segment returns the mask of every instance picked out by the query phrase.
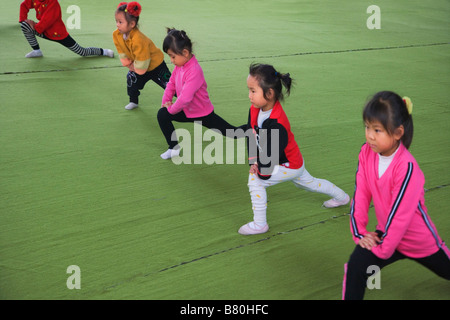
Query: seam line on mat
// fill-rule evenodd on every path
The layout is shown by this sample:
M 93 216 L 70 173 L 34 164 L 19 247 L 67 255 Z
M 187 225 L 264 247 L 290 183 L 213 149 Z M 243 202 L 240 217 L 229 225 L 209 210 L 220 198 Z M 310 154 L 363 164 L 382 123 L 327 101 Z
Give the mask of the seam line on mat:
M 286 54 L 274 55 L 246 57 L 239 57 L 224 59 L 199 59 L 199 62 L 213 62 L 232 61 L 254 59 L 262 59 L 273 58 L 290 57 L 308 55 L 333 54 L 350 53 L 356 52 L 373 51 L 414 48 L 436 46 L 446 45 L 450 44 L 450 42 L 442 42 L 438 43 L 416 44 L 393 46 L 365 48 L 334 50 L 318 51 L 302 52 Z M 17 71 L 1 72 L 0 75 L 7 75 L 30 74 L 37 73 L 60 72 L 104 69 L 121 68 L 122 66 L 117 65 L 115 66 L 99 66 L 83 68 L 65 69 L 36 70 L 32 71 Z

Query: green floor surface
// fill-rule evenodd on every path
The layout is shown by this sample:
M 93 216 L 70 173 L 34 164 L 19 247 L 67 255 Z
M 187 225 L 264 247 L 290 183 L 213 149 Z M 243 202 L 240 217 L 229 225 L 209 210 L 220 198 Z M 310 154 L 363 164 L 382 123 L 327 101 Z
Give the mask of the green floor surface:
M 348 207 L 326 209 L 320 206 L 327 197 L 299 190 L 289 182 L 269 188 L 268 220 L 271 229 L 267 234 L 247 237 L 238 235 L 237 229 L 252 218 L 247 182 L 248 168 L 246 164 L 176 164 L 159 158 L 166 147 L 156 119 L 163 90 L 149 82 L 141 94 L 140 108 L 129 112 L 123 108 L 128 102 L 124 69 L 117 58 L 81 58 L 58 44 L 39 39 L 45 57 L 25 60 L 24 56 L 30 49 L 18 25 L 19 1 L 7 1 L 0 13 L 0 299 L 222 299 L 337 300 L 341 298 L 343 267 L 354 247 L 349 228 Z M 394 90 L 413 99 L 415 134 L 411 149 L 426 177 L 426 204 L 442 238 L 450 238 L 449 205 L 449 119 L 450 3 L 446 1 L 376 1 L 381 10 L 381 30 L 368 30 L 366 20 L 371 16 L 366 11 L 373 2 L 352 0 L 329 2 L 284 0 L 218 1 L 168 1 L 156 4 L 142 0 L 141 30 L 161 48 L 167 26 L 186 30 L 194 42 L 194 51 L 204 71 L 211 99 L 217 113 L 235 125 L 246 123 L 249 105 L 246 83 L 248 67 L 252 62 L 270 63 L 282 72 L 289 72 L 296 82 L 291 95 L 283 104 L 309 171 L 313 176 L 329 180 L 352 194 L 358 153 L 364 139 L 361 110 L 368 97 L 380 90 Z M 414 262 L 401 261 L 382 270 L 380 290 L 367 290 L 366 299 L 450 299 L 450 284 Z M 115 50 L 111 35 L 115 28 L 114 13 L 116 4 L 110 1 L 60 0 L 64 21 L 69 18 L 68 7 L 74 3 L 81 9 L 81 29 L 68 30 L 82 46 L 99 46 Z M 70 275 L 66 271 L 73 264 L 81 270 L 81 289 L 68 289 L 66 282 Z M 176 124 L 177 129 L 197 130 L 193 124 Z

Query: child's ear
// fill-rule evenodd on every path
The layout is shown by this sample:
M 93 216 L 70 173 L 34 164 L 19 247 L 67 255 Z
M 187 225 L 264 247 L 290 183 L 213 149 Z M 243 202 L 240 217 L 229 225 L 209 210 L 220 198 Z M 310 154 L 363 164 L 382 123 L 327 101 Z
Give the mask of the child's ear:
M 396 140 L 401 140 L 401 139 L 404 134 L 404 127 L 405 126 L 401 125 L 397 128 L 396 128 L 393 135 Z
M 186 49 L 183 49 L 182 51 L 182 55 L 187 58 L 190 54 L 190 51 Z
M 268 99 L 266 100 L 270 100 L 274 99 L 275 95 L 274 91 L 271 87 L 267 92 L 267 97 Z

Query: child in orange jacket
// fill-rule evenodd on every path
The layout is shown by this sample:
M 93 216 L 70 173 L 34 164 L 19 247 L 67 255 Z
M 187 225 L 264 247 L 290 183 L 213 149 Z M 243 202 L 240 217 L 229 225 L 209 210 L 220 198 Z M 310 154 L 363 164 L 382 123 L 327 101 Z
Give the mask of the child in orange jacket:
M 152 80 L 161 87 L 165 89 L 170 78 L 171 74 L 164 60 L 164 54 L 152 41 L 140 31 L 138 27 L 139 17 L 142 9 L 140 3 L 135 2 L 121 2 L 118 6 L 115 15 L 117 29 L 113 33 L 113 40 L 119 54 L 120 62 L 130 70 L 127 74 L 127 90 L 129 97 L 129 104 L 124 109 L 131 110 L 138 107 L 140 92 L 148 81 Z

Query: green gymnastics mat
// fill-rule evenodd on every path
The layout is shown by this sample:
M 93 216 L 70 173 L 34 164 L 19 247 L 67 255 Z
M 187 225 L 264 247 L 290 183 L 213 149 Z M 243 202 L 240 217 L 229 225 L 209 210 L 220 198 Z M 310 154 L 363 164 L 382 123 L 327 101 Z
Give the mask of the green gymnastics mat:
M 176 163 L 159 158 L 167 148 L 156 119 L 164 90 L 150 81 L 141 93 L 140 108 L 127 112 L 126 73 L 118 58 L 95 57 L 81 58 L 58 44 L 39 39 L 44 58 L 26 59 L 24 55 L 31 50 L 18 24 L 20 0 L 3 2 L 0 19 L 0 298 L 4 300 L 257 300 L 341 300 L 344 266 L 355 246 L 349 229 L 349 206 L 331 209 L 321 207 L 327 197 L 298 189 L 288 182 L 268 188 L 268 234 L 241 237 L 236 230 L 253 218 L 247 183 L 249 166 L 239 160 L 237 141 L 235 158 L 228 162 L 216 155 L 214 163 Z M 449 107 L 450 1 L 438 0 L 427 3 L 418 0 L 380 1 L 234 0 L 170 0 L 158 2 L 142 0 L 141 30 L 161 48 L 167 27 L 183 28 L 194 42 L 194 53 L 202 66 L 216 113 L 234 125 L 245 124 L 250 106 L 246 81 L 249 65 L 254 62 L 273 64 L 281 73 L 289 72 L 296 82 L 289 97 L 282 103 L 311 175 L 328 179 L 352 195 L 359 150 L 365 139 L 361 111 L 368 98 L 379 90 L 391 90 L 413 98 L 415 134 L 411 149 L 426 177 L 426 205 L 442 239 L 450 239 Z M 403 260 L 381 270 L 381 289 L 366 290 L 366 300 L 450 300 L 450 283 L 413 261 Z M 62 15 L 72 37 L 81 45 L 115 49 L 111 36 L 115 26 L 114 12 L 119 1 L 60 0 Z M 228 138 L 219 137 L 190 141 L 192 147 L 207 151 L 213 142 L 226 145 Z M 176 124 L 176 128 L 202 134 L 207 131 L 197 124 Z M 370 212 L 370 227 L 375 228 L 374 213 Z M 165 55 L 169 70 L 174 70 L 169 58 Z M 381 11 L 367 10 L 375 3 Z

